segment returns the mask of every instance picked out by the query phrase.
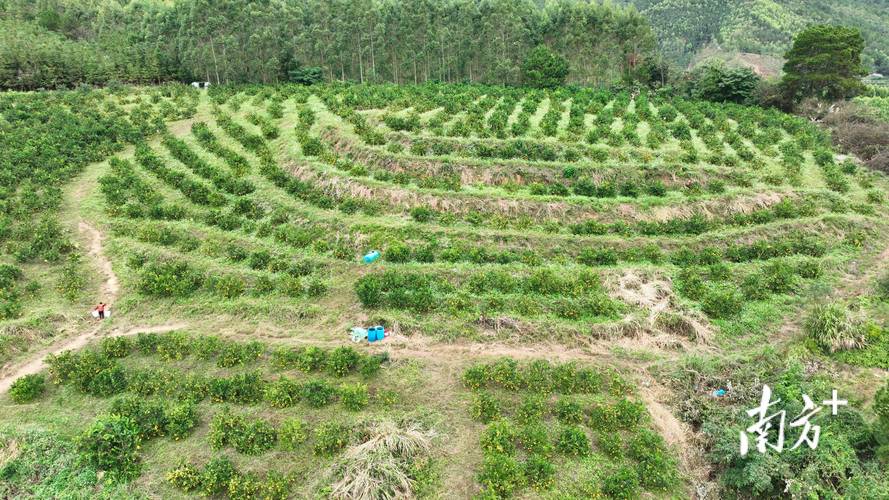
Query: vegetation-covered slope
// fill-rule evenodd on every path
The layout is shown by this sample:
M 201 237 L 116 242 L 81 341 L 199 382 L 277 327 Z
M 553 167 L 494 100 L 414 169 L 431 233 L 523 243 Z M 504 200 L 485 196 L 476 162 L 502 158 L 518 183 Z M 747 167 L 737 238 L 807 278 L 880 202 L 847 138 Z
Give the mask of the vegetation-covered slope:
M 111 318 L 93 327 L 74 317 L 52 334 L 87 341 L 72 352 L 48 349 L 47 366 L 7 363 L 2 380 L 16 380 L 0 406 L 0 495 L 138 494 L 352 498 L 366 484 L 423 497 L 616 498 L 689 496 L 705 489 L 726 497 L 807 495 L 879 498 L 886 492 L 884 407 L 873 395 L 884 382 L 889 349 L 887 294 L 881 277 L 889 254 L 885 176 L 836 155 L 825 134 L 808 121 L 772 110 L 592 89 L 533 90 L 513 87 L 432 84 L 414 85 L 225 86 L 157 95 L 153 88 L 82 92 L 107 109 L 184 109 L 107 160 L 68 170 L 63 199 L 74 198 L 49 210 L 63 228 L 87 223 L 105 235 L 91 255 L 70 246 L 92 270 L 97 253 L 111 259 L 95 273 L 121 282 Z M 820 449 L 740 457 L 737 440 L 765 382 L 771 385 L 790 416 L 802 409 L 802 393 L 823 401 L 834 387 L 851 402 L 841 418 L 816 417 L 823 430 Z M 382 344 L 350 344 L 347 327 L 383 323 L 391 333 Z M 11 93 L 5 120 L 14 119 L 17 99 L 28 102 L 34 94 Z M 25 268 L 24 276 L 45 286 L 54 280 Z M 19 338 L 19 323 L 3 323 L 7 339 Z M 21 343 L 15 358 L 30 359 L 36 347 Z M 99 300 L 101 287 L 91 280 L 79 286 Z M 371 264 L 361 259 L 373 249 L 382 256 Z M 26 124 L 37 136 L 43 124 Z M 11 218 L 22 229 L 32 222 Z M 2 262 L 16 265 L 11 251 Z
M 889 11 L 881 0 L 855 0 L 841 1 L 819 0 L 746 0 L 733 2 L 685 0 L 630 0 L 623 3 L 633 3 L 650 21 L 666 54 L 684 63 L 690 61 L 699 51 L 712 44 L 728 52 L 736 51 L 781 56 L 788 47 L 794 34 L 810 24 L 840 24 L 860 28 L 867 42 L 866 61 L 868 65 L 883 73 L 889 72 Z

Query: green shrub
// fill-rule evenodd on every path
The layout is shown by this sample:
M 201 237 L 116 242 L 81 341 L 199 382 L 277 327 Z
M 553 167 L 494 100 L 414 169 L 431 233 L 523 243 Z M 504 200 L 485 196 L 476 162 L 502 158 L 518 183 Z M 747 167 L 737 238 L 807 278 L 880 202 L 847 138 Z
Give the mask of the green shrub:
M 228 408 L 224 408 L 222 412 L 214 416 L 210 424 L 209 434 L 211 446 L 215 449 L 220 449 L 229 445 L 241 453 L 249 455 L 258 455 L 274 447 L 277 441 L 277 433 L 271 425 L 263 420 L 248 421 L 244 416 L 232 414 Z
M 549 439 L 549 434 L 546 425 L 539 422 L 526 425 L 519 430 L 518 435 L 518 441 L 520 445 L 527 453 L 532 454 L 548 455 L 552 450 L 552 446 Z
M 24 274 L 21 268 L 10 264 L 0 264 L 0 289 L 9 288 L 13 287 L 15 283 L 23 278 Z
M 383 363 L 387 362 L 389 358 L 388 353 L 384 351 L 384 353 L 367 356 L 363 356 L 359 364 L 359 373 L 365 378 L 369 379 L 379 373 Z
M 166 474 L 166 479 L 171 485 L 180 490 L 187 492 L 193 492 L 197 490 L 202 486 L 203 480 L 202 472 L 194 465 L 185 461 L 181 461 L 177 466 Z
M 55 288 L 66 298 L 71 301 L 77 300 L 82 293 L 86 285 L 86 274 L 81 263 L 81 257 L 77 254 L 72 254 L 68 256 L 66 263 L 62 269 L 62 274 Z M 0 282 L 2 282 L 2 277 L 0 277 Z
M 556 449 L 561 453 L 572 456 L 585 456 L 589 454 L 590 450 L 590 444 L 586 434 L 582 428 L 576 425 L 574 426 L 567 426 L 563 427 L 556 441 Z
M 533 454 L 526 459 L 523 469 L 523 474 L 528 484 L 533 487 L 540 490 L 548 490 L 554 485 L 555 467 L 545 456 Z
M 808 336 L 824 351 L 833 353 L 838 351 L 861 348 L 867 343 L 862 326 L 858 321 L 854 320 L 846 307 L 838 303 L 829 303 L 815 306 L 809 314 L 804 324 L 804 328 Z
M 191 337 L 183 332 L 171 332 L 156 339 L 155 349 L 157 353 L 162 359 L 166 361 L 183 359 L 191 354 L 193 344 Z
M 545 415 L 548 402 L 541 396 L 533 394 L 528 394 L 523 397 L 522 401 L 516 411 L 516 418 L 521 422 L 527 423 L 541 421 L 544 415 Z
M 371 308 L 388 307 L 412 310 L 416 312 L 424 312 L 432 310 L 438 305 L 438 290 L 449 291 L 451 286 L 444 283 L 437 277 L 431 274 L 390 269 L 381 273 L 367 274 L 358 279 L 355 284 L 355 291 L 363 306 Z
M 140 470 L 138 451 L 141 445 L 140 432 L 138 425 L 128 417 L 113 414 L 100 417 L 80 435 L 77 441 L 78 447 L 84 459 L 92 466 L 99 470 L 106 471 L 116 480 L 129 480 L 137 476 Z
M 518 368 L 518 362 L 511 358 L 503 357 L 487 367 L 487 374 L 491 382 L 509 390 L 516 390 L 522 385 L 523 381 Z
M 237 298 L 244 294 L 246 287 L 243 279 L 237 276 L 229 275 L 224 275 L 226 276 L 214 277 L 211 281 L 211 287 L 214 293 L 222 297 L 229 299 Z
M 618 499 L 632 499 L 638 497 L 640 485 L 639 478 L 635 470 L 627 466 L 621 466 L 604 476 L 602 491 L 611 498 Z
M 128 418 L 134 422 L 139 430 L 139 437 L 141 441 L 146 441 L 164 434 L 167 426 L 167 420 L 163 405 L 159 401 L 146 399 L 135 395 L 126 395 L 113 400 L 109 412 L 114 415 L 118 415 Z
M 21 377 L 15 380 L 10 387 L 9 392 L 10 397 L 16 404 L 22 404 L 31 402 L 42 396 L 46 389 L 45 380 L 44 376 L 40 374 L 30 374 Z
M 100 350 L 105 357 L 112 358 L 123 358 L 129 355 L 133 347 L 133 343 L 131 339 L 127 337 L 106 337 L 101 340 L 100 345 Z
M 674 485 L 678 479 L 675 461 L 670 457 L 663 439 L 659 434 L 647 429 L 642 429 L 629 440 L 628 452 L 629 456 L 637 461 L 636 469 L 642 485 L 647 488 L 656 489 L 665 489 Z
M 229 378 L 215 378 L 210 380 L 209 385 L 209 394 L 213 402 L 230 402 L 242 404 L 252 404 L 260 401 L 265 393 L 266 383 L 257 371 L 251 372 L 237 374 Z
M 575 392 L 577 388 L 577 365 L 573 362 L 556 365 L 552 372 L 552 380 L 554 391 L 564 394 L 571 394 Z
M 215 336 L 202 335 L 192 338 L 192 351 L 195 357 L 202 360 L 208 360 L 218 355 L 222 348 L 223 344 L 222 340 Z
M 221 343 L 217 360 L 217 366 L 223 368 L 227 368 L 246 364 L 257 361 L 265 351 L 265 347 L 260 341 L 251 341 L 246 343 L 228 342 Z
M 795 268 L 787 262 L 779 260 L 766 264 L 762 270 L 765 280 L 765 285 L 769 291 L 778 294 L 784 294 L 792 292 L 799 286 L 799 280 Z
M 591 266 L 597 266 L 616 265 L 618 262 L 618 255 L 615 250 L 607 248 L 586 248 L 578 255 L 577 260 L 579 263 Z
M 705 290 L 701 299 L 701 306 L 704 312 L 712 317 L 720 319 L 728 318 L 737 315 L 743 307 L 744 303 L 744 299 L 737 289 L 731 285 L 725 284 L 710 284 Z
M 135 346 L 142 354 L 151 354 L 156 352 L 161 339 L 160 335 L 153 333 L 143 333 L 141 332 L 136 335 L 136 341 Z M 168 333 L 165 337 L 169 335 Z
M 885 273 L 878 279 L 875 288 L 876 296 L 880 299 L 884 301 L 889 301 L 889 273 Z
M 322 369 L 323 367 L 327 365 L 327 352 L 320 348 L 313 346 L 307 346 L 309 347 L 304 347 L 299 350 L 296 357 L 296 367 L 303 372 L 308 373 Z
M 220 495 L 226 492 L 231 479 L 237 475 L 237 471 L 231 461 L 225 457 L 214 457 L 205 466 L 201 476 L 201 493 L 206 496 Z
M 327 357 L 327 371 L 335 376 L 342 377 L 346 375 L 355 368 L 360 360 L 361 356 L 356 350 L 348 346 L 335 348 Z
M 246 500 L 272 498 L 266 490 L 266 484 L 254 473 L 248 472 L 234 475 L 227 485 L 228 493 L 228 497 L 234 500 Z
M 359 411 L 363 409 L 368 405 L 369 397 L 367 387 L 363 384 L 357 383 L 355 384 L 345 384 L 340 388 L 339 392 L 342 404 L 349 410 L 354 411 Z
M 287 451 L 294 451 L 308 439 L 308 431 L 306 423 L 298 418 L 288 418 L 282 425 L 279 431 L 279 441 L 281 448 Z
M 170 406 L 166 411 L 165 418 L 166 416 L 165 428 L 166 434 L 175 441 L 184 440 L 199 423 L 199 417 L 196 405 L 190 401 L 184 401 Z
M 415 207 L 410 210 L 410 214 L 413 219 L 417 222 L 430 222 L 434 217 L 436 213 L 432 210 L 424 207 Z
M 582 406 L 574 399 L 563 398 L 558 400 L 555 407 L 555 412 L 559 421 L 564 424 L 578 424 L 582 422 L 584 416 Z
M 624 429 L 633 429 L 639 425 L 647 414 L 644 404 L 623 398 L 614 405 L 616 414 L 615 416 L 617 424 Z
M 549 361 L 540 359 L 536 359 L 529 364 L 524 371 L 523 377 L 523 382 L 525 387 L 530 390 L 539 393 L 549 393 L 552 389 L 552 374 L 553 368 Z
M 343 423 L 335 422 L 324 422 L 315 429 L 314 434 L 314 442 L 313 451 L 316 455 L 323 456 L 330 456 L 338 452 L 347 446 L 351 438 L 351 429 Z
M 597 430 L 604 431 L 613 431 L 619 428 L 617 409 L 615 405 L 611 405 L 604 402 L 599 402 L 591 406 L 590 411 L 590 427 Z
M 375 392 L 374 397 L 375 402 L 385 407 L 390 407 L 394 405 L 398 402 L 400 398 L 397 392 L 393 390 L 389 389 L 380 389 Z
M 489 454 L 502 454 L 511 455 L 515 450 L 516 431 L 508 420 L 498 419 L 487 426 L 481 435 L 480 442 L 481 447 L 484 453 Z
M 478 480 L 486 490 L 491 492 L 495 498 L 506 498 L 524 486 L 525 482 L 523 467 L 516 459 L 510 456 L 501 454 L 486 454 L 481 469 Z
M 97 396 L 104 397 L 109 396 L 123 392 L 127 386 L 126 374 L 120 366 L 115 365 L 102 369 L 95 373 L 88 381 L 85 392 Z M 82 379 L 83 383 L 87 379 Z
M 497 418 L 501 415 L 501 404 L 494 396 L 487 392 L 482 391 L 475 394 L 470 410 L 470 414 L 472 418 L 483 423 L 488 423 Z
M 618 459 L 622 457 L 623 453 L 623 445 L 621 435 L 615 432 L 600 432 L 602 431 L 596 433 L 596 440 L 597 448 L 607 456 L 613 459 Z
M 304 383 L 300 388 L 300 398 L 308 403 L 312 408 L 319 408 L 325 406 L 334 400 L 337 390 L 325 381 L 319 379 Z
M 301 387 L 298 383 L 286 377 L 281 377 L 276 381 L 270 384 L 265 388 L 264 398 L 273 408 L 286 408 L 294 406 L 299 400 Z
M 141 268 L 137 287 L 143 294 L 165 297 L 182 297 L 190 295 L 200 288 L 204 279 L 202 274 L 191 268 L 188 263 L 179 261 L 171 261 L 167 262 L 151 262 Z

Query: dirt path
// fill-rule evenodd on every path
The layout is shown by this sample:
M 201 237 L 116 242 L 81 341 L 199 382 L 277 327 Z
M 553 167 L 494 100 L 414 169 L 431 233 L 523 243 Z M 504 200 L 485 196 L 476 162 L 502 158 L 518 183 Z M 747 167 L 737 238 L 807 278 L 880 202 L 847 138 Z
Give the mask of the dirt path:
M 118 278 L 114 272 L 110 261 L 104 253 L 103 248 L 103 244 L 104 236 L 96 229 L 82 220 L 78 225 L 79 230 L 88 236 L 90 242 L 88 253 L 98 267 L 100 272 L 104 277 L 100 290 L 100 300 L 109 303 L 115 300 L 118 296 L 120 290 Z
M 79 349 L 98 337 L 103 324 L 96 323 L 83 332 L 77 335 L 50 346 L 35 354 L 28 360 L 19 365 L 15 365 L 0 373 L 0 394 L 5 393 L 16 379 L 22 376 L 37 373 L 45 368 L 45 360 L 47 356 L 67 350 Z M 88 254 L 93 260 L 103 277 L 102 283 L 100 287 L 100 300 L 111 304 L 118 298 L 120 291 L 119 281 L 112 268 L 111 262 L 104 253 L 102 233 L 82 220 L 78 225 L 79 230 L 89 239 Z M 177 323 L 152 327 L 134 328 L 124 332 L 110 332 L 109 336 L 120 336 L 129 335 L 141 332 L 163 332 L 183 328 L 185 324 Z

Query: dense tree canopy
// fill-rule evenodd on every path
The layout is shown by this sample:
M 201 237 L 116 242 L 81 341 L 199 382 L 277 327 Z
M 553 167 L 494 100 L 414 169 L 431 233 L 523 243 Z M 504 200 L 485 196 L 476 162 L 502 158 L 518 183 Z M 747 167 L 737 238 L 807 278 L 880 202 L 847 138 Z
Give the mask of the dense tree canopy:
M 564 84 L 569 72 L 568 62 L 565 58 L 554 52 L 544 45 L 540 45 L 533 50 L 524 62 L 522 66 L 522 80 L 525 85 L 538 88 L 554 88 Z
M 407 83 L 431 81 L 468 81 L 507 84 L 521 83 L 521 64 L 534 47 L 544 43 L 565 58 L 573 69 L 570 83 L 608 84 L 645 73 L 637 70 L 652 59 L 656 43 L 648 23 L 635 9 L 570 0 L 541 3 L 530 0 L 180 0 L 171 3 L 154 0 L 45 0 L 41 1 L 9 0 L 1 16 L 10 20 L 0 47 L 0 86 L 11 88 L 36 88 L 115 80 L 138 82 L 197 79 L 225 83 L 248 82 L 277 82 L 305 76 L 303 69 L 320 68 L 323 79 Z
M 810 25 L 832 23 L 860 27 L 867 43 L 864 59 L 866 64 L 878 72 L 889 73 L 889 8 L 884 0 L 737 0 L 733 1 L 713 0 L 617 0 L 621 3 L 634 5 L 651 21 L 665 55 L 684 66 L 702 54 L 743 52 L 780 57 L 790 46 L 794 34 Z
M 861 63 L 861 55 L 864 48 L 864 40 L 859 29 L 839 26 L 819 25 L 804 30 L 796 36 L 792 48 L 786 53 L 785 74 L 782 83 L 788 95 L 794 98 L 815 97 L 833 100 L 854 96 L 863 87 L 860 78 L 867 73 Z
M 718 102 L 732 102 L 742 104 L 748 103 L 752 101 L 760 79 L 750 68 L 731 68 L 717 62 L 713 62 L 697 69 L 691 74 L 690 93 L 693 97 Z

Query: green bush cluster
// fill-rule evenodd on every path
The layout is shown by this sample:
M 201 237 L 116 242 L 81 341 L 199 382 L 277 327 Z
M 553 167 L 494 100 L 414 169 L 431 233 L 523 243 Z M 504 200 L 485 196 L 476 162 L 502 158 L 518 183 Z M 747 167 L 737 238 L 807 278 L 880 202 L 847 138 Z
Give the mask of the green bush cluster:
M 162 159 L 145 144 L 141 144 L 136 147 L 135 160 L 141 167 L 153 173 L 169 185 L 177 189 L 192 202 L 200 206 L 220 207 L 226 203 L 225 196 L 189 175 L 180 171 L 172 169 L 166 165 Z
M 46 389 L 45 380 L 44 376 L 40 374 L 29 374 L 16 379 L 11 385 L 9 389 L 9 396 L 15 403 L 20 404 L 30 403 L 43 395 Z
M 351 439 L 352 429 L 345 423 L 333 421 L 327 421 L 316 427 L 313 435 L 314 439 L 313 451 L 316 455 L 323 456 L 330 456 L 344 449 L 349 443 Z
M 113 400 L 109 410 L 110 414 L 128 418 L 136 425 L 141 441 L 147 441 L 155 437 L 167 435 L 177 441 L 186 438 L 199 422 L 199 416 L 195 404 L 190 401 L 186 401 L 170 404 L 158 400 L 150 399 L 135 395 L 124 395 Z
M 82 392 L 100 396 L 108 396 L 127 391 L 143 397 L 164 396 L 195 403 L 207 399 L 219 403 L 252 404 L 263 402 L 277 408 L 291 407 L 301 402 L 317 409 L 339 400 L 349 410 L 360 411 L 370 403 L 371 396 L 365 384 L 351 383 L 338 387 L 322 379 L 313 379 L 299 382 L 283 376 L 273 381 L 264 379 L 258 371 L 237 373 L 227 377 L 209 377 L 196 373 L 184 374 L 172 369 L 157 369 L 123 368 L 117 360 L 134 352 L 158 356 L 166 360 L 180 360 L 192 355 L 204 360 L 216 359 L 217 366 L 228 367 L 257 361 L 266 348 L 258 342 L 237 343 L 221 341 L 215 337 L 190 336 L 177 331 L 167 335 L 141 334 L 134 340 L 105 339 L 98 350 L 85 350 L 78 353 L 67 351 L 48 359 L 50 375 L 60 383 L 72 385 Z M 315 348 L 292 350 L 278 349 L 273 356 L 277 369 L 298 367 L 308 372 L 322 371 L 338 377 L 357 372 L 368 378 L 374 376 L 388 357 L 385 353 L 380 355 L 361 355 L 348 346 L 329 350 Z M 385 392 L 379 396 L 391 401 L 393 394 Z M 184 419 L 189 413 L 182 411 Z M 227 352 L 239 353 L 230 356 Z
M 268 118 L 257 113 L 249 113 L 246 117 L 247 121 L 260 128 L 260 130 L 264 138 L 269 140 L 276 139 L 279 135 L 278 127 L 273 124 Z
M 556 471 L 553 454 L 557 453 L 569 461 L 582 460 L 595 450 L 614 460 L 620 478 L 603 487 L 615 495 L 625 494 L 634 499 L 641 490 L 667 492 L 680 483 L 675 459 L 671 457 L 661 436 L 647 428 L 648 414 L 644 405 L 627 397 L 630 390 L 627 383 L 612 372 L 577 366 L 573 363 L 556 364 L 540 359 L 523 364 L 511 358 L 502 358 L 494 362 L 472 365 L 464 369 L 463 384 L 473 392 L 468 411 L 473 419 L 486 424 L 479 441 L 484 458 L 478 477 L 486 496 L 502 498 L 518 494 L 525 486 L 548 491 L 553 485 Z M 563 394 L 557 398 L 552 397 L 553 393 Z
M 262 478 L 256 474 L 239 472 L 232 462 L 223 455 L 212 459 L 202 467 L 187 461 L 182 461 L 166 474 L 166 480 L 174 487 L 186 493 L 208 496 L 224 496 L 233 500 L 263 499 L 270 500 L 283 500 L 290 497 L 291 489 L 294 482 L 293 478 L 271 470 Z
M 250 170 L 250 165 L 245 157 L 221 144 L 205 122 L 196 122 L 192 124 L 191 132 L 201 146 L 223 160 L 235 176 L 242 176 Z
M 233 195 L 240 196 L 252 193 L 256 188 L 250 182 L 235 176 L 209 163 L 191 149 L 187 143 L 170 135 L 165 135 L 162 142 L 171 155 L 200 176 L 210 181 L 216 188 Z
M 271 352 L 271 364 L 278 370 L 298 369 L 306 373 L 319 372 L 324 371 L 333 375 L 340 377 L 357 372 L 366 377 L 371 377 L 377 374 L 382 365 L 388 361 L 388 353 L 372 354 L 363 354 L 348 346 L 329 349 L 313 346 L 306 346 L 298 348 L 280 347 Z
M 623 384 L 618 375 L 613 373 L 605 374 L 592 368 L 580 367 L 573 362 L 557 364 L 552 364 L 544 360 L 536 360 L 523 366 L 510 358 L 502 358 L 501 360 L 491 363 L 472 365 L 464 370 L 462 377 L 463 385 L 474 390 L 485 388 L 500 388 L 512 391 L 523 389 L 542 394 L 556 393 L 565 394 L 592 394 L 599 393 L 611 386 L 616 387 Z
M 139 451 L 142 441 L 140 437 L 141 431 L 136 423 L 128 417 L 115 414 L 101 416 L 78 437 L 77 442 L 81 455 L 87 463 L 99 470 L 108 472 L 113 480 L 128 481 L 138 476 L 140 469 Z
M 472 274 L 458 287 L 430 273 L 390 269 L 380 273 L 368 274 L 360 278 L 355 285 L 356 293 L 365 307 L 387 307 L 424 312 L 435 310 L 445 310 L 457 313 L 473 314 L 477 312 L 490 314 L 497 311 L 513 311 L 525 316 L 536 316 L 548 314 L 569 320 L 615 317 L 623 308 L 620 303 L 608 297 L 602 288 L 597 276 L 585 270 L 570 277 L 560 275 L 551 269 L 538 269 L 525 276 L 516 275 L 500 270 L 480 271 Z
M 229 446 L 241 453 L 249 455 L 259 455 L 273 448 L 277 443 L 278 436 L 277 432 L 268 422 L 258 419 L 250 420 L 244 416 L 231 413 L 230 409 L 226 407 L 222 411 L 214 416 L 210 423 L 209 436 L 210 444 L 213 449 L 218 450 Z

